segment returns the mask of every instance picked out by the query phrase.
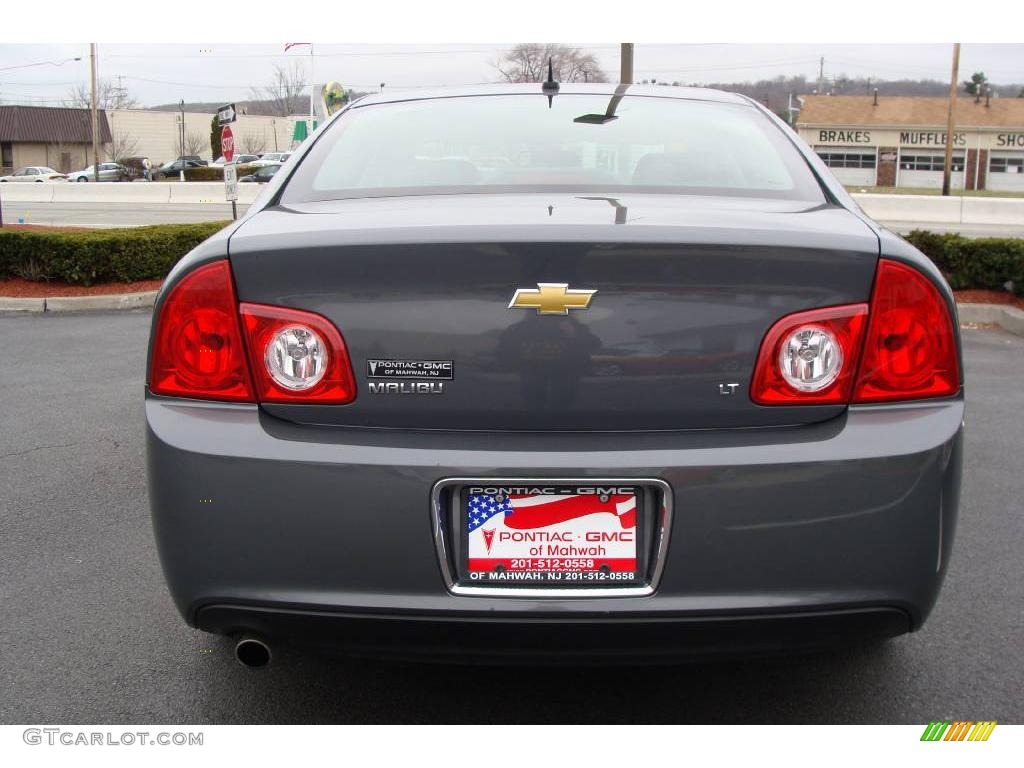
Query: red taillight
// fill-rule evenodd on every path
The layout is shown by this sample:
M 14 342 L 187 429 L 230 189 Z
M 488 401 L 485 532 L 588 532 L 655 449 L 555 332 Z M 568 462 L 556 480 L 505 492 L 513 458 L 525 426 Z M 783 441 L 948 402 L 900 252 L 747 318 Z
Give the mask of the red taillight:
M 356 396 L 355 382 L 346 346 L 340 333 L 330 321 L 318 314 L 276 306 L 242 303 L 239 309 L 245 331 L 259 402 L 284 403 L 306 402 L 321 404 L 341 404 L 351 402 Z
M 254 396 L 238 321 L 236 300 L 229 263 L 225 260 L 204 265 L 189 274 L 173 287 L 162 305 L 155 330 L 150 377 L 150 388 L 155 394 L 209 399 L 254 402 Z
M 959 371 L 953 324 L 946 302 L 932 282 L 912 267 L 893 261 L 883 259 L 879 262 L 871 304 L 870 320 L 856 387 L 853 396 L 853 402 L 872 402 L 946 396 L 954 394 L 959 390 Z
M 946 303 L 935 285 L 915 268 L 883 258 L 878 265 L 871 303 L 817 309 L 786 316 L 774 324 L 762 342 L 751 386 L 752 401 L 764 405 L 836 404 L 863 403 L 947 396 L 959 391 L 959 374 L 954 328 Z
M 755 403 L 766 405 L 803 404 L 844 404 L 849 402 L 868 309 L 867 304 L 853 304 L 806 311 L 786 316 L 774 324 L 763 340 L 757 361 L 751 388 L 751 397 Z M 796 369 L 804 363 L 806 376 Z
M 172 288 L 162 306 L 155 330 L 149 388 L 156 394 L 193 398 L 253 402 L 305 402 L 341 404 L 353 401 L 357 392 L 345 342 L 332 322 L 317 314 L 283 307 L 237 303 L 229 261 L 209 263 L 190 273 Z

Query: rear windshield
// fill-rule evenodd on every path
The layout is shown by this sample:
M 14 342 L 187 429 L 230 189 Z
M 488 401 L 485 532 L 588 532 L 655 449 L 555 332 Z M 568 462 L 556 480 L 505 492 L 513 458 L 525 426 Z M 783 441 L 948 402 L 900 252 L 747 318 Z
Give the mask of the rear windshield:
M 506 191 L 638 191 L 777 198 L 822 201 L 824 195 L 801 155 L 777 127 L 753 106 L 663 97 L 557 94 L 549 108 L 547 97 L 537 94 L 458 97 L 355 106 L 328 127 L 296 170 L 282 194 L 285 203 L 357 197 Z

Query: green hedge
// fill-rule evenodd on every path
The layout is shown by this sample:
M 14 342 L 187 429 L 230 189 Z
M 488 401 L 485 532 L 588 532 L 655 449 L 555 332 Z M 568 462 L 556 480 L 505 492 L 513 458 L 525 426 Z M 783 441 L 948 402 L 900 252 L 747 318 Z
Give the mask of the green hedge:
M 202 167 L 188 168 L 184 170 L 185 181 L 223 181 L 223 168 L 204 166 Z M 167 178 L 169 180 L 177 180 L 176 174 Z
M 201 242 L 225 226 L 227 222 L 158 225 L 145 227 L 72 232 L 53 232 L 0 229 L 0 278 L 21 277 L 38 280 L 53 279 L 84 285 L 108 282 L 128 282 L 165 277 L 174 264 Z
M 0 278 L 53 279 L 84 285 L 103 282 L 124 282 L 163 278 L 174 264 L 191 249 L 224 226 L 226 221 L 195 224 L 175 224 L 75 232 L 55 232 L 0 229 Z M 994 238 L 969 239 L 955 234 L 939 234 L 915 229 L 906 238 L 931 258 L 943 272 L 954 289 L 973 289 L 1009 290 L 1024 296 L 1024 239 Z
M 185 170 L 185 179 L 187 182 L 196 181 L 223 181 L 223 168 L 203 166 L 203 167 L 189 168 Z M 237 177 L 239 178 L 252 173 L 258 168 L 251 165 L 243 165 L 237 167 Z M 168 178 L 172 180 L 178 179 L 176 174 Z
M 1011 290 L 1018 295 L 1024 295 L 1024 239 L 1002 238 L 967 238 L 957 234 L 939 234 L 922 230 L 914 230 L 905 238 L 932 259 L 944 274 L 953 289 L 987 289 L 1000 291 Z

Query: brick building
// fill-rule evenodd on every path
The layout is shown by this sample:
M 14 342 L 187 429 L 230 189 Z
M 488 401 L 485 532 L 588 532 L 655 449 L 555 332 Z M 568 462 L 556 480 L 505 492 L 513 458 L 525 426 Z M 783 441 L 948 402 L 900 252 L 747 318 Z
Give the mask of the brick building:
M 9 174 L 11 169 L 27 166 L 47 166 L 64 173 L 91 165 L 92 135 L 90 111 L 85 109 L 9 105 L 0 107 L 0 169 Z M 106 113 L 100 109 L 98 117 L 101 149 L 112 141 Z
M 936 188 L 942 185 L 948 100 L 934 97 L 812 96 L 801 97 L 802 107 L 795 125 L 801 137 L 813 147 L 840 180 L 850 187 L 871 186 L 917 188 Z M 960 97 L 955 105 L 952 188 L 1024 192 L 1024 98 L 986 98 Z

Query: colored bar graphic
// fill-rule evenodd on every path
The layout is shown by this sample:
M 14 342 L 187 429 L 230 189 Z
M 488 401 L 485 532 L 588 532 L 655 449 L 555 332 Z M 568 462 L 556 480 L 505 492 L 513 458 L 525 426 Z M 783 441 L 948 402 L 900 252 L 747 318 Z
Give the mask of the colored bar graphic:
M 923 741 L 939 741 L 951 724 L 947 721 L 932 721 L 926 728 L 920 740 Z
M 961 741 L 965 739 L 971 726 L 973 725 L 973 721 L 957 721 L 952 723 L 951 727 L 945 737 L 943 741 Z
M 971 741 L 987 741 L 997 723 L 996 721 L 978 721 L 968 738 Z
M 956 721 L 952 722 L 946 721 L 931 721 L 926 728 L 920 739 L 922 741 L 987 741 L 998 722 L 996 721 Z

